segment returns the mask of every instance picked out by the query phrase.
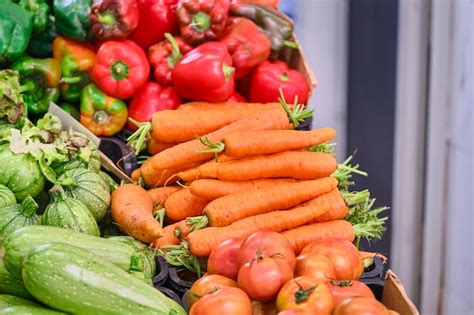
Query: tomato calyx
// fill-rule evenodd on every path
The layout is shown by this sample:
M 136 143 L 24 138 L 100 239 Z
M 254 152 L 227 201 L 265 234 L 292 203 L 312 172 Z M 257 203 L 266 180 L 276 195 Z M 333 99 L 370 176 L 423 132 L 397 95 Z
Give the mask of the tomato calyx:
M 349 280 L 331 280 L 331 282 L 334 286 L 343 287 L 351 287 L 353 285 L 353 281 Z
M 306 302 L 309 296 L 318 286 L 319 285 L 315 285 L 307 289 L 304 289 L 297 281 L 296 283 L 299 288 L 295 293 L 294 295 L 296 304 L 300 304 Z

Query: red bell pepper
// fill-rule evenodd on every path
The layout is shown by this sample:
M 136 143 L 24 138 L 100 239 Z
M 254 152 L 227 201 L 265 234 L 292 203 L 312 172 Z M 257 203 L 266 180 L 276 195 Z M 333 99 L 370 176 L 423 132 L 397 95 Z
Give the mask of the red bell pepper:
M 180 29 L 181 35 L 185 41 L 192 45 L 197 45 L 206 41 L 215 40 L 225 31 L 230 4 L 230 0 L 182 0 L 179 4 L 177 11 L 177 16 Z
M 146 51 L 151 46 L 163 40 L 165 33 L 177 33 L 176 12 L 177 0 L 137 0 L 139 12 L 139 20 L 138 25 L 130 35 L 129 38 L 135 42 Z
M 234 91 L 234 80 L 232 63 L 232 59 L 224 44 L 216 42 L 208 42 L 197 47 L 186 54 L 177 64 L 173 70 L 172 77 L 175 87 L 179 95 L 186 99 L 197 101 L 220 102 L 228 99 Z
M 235 92 L 231 95 L 232 96 L 225 101 L 228 102 L 235 102 L 246 103 L 247 101 L 244 96 L 243 96 L 236 91 L 233 91 Z
M 306 104 L 309 92 L 309 86 L 302 74 L 295 70 L 290 69 L 288 65 L 282 61 L 271 62 L 267 61 L 257 67 L 252 76 L 250 87 L 250 101 L 261 103 L 274 102 L 278 101 L 280 95 L 278 90 L 281 88 L 286 101 L 289 103 L 293 103 L 296 97 L 298 97 L 298 104 Z
M 267 60 L 270 55 L 271 43 L 267 36 L 261 32 L 258 26 L 250 20 L 245 18 L 238 17 L 236 18 L 232 18 L 231 22 L 227 29 L 225 34 L 221 37 L 219 41 L 227 46 L 233 60 L 233 65 L 235 68 L 235 78 L 238 79 L 248 74 L 251 70 L 253 68 Z
M 256 4 L 268 6 L 274 8 L 276 8 L 279 2 L 279 0 L 231 0 L 231 3 L 234 4 Z
M 151 120 L 152 114 L 158 111 L 170 109 L 175 109 L 184 102 L 173 87 L 166 87 L 154 82 L 146 82 L 135 94 L 132 98 L 129 105 L 129 117 L 139 122 L 147 122 Z M 127 125 L 131 130 L 137 130 L 137 126 L 129 121 Z
M 135 92 L 139 88 L 146 82 L 149 76 L 150 68 L 145 54 L 142 49 L 133 42 L 129 40 L 123 40 L 119 41 L 108 41 L 103 43 L 97 52 L 96 61 L 92 71 L 92 77 L 94 81 L 100 88 L 104 92 L 113 97 L 124 99 L 131 97 Z
M 154 70 L 153 74 L 156 81 L 163 85 L 171 85 L 173 84 L 171 76 L 172 70 L 178 61 L 182 58 L 182 54 L 185 54 L 193 48 L 187 44 L 179 37 L 173 37 L 170 33 L 165 33 L 166 40 L 163 41 L 150 47 L 148 53 L 148 58 L 151 66 Z
M 138 24 L 139 16 L 138 6 L 136 0 L 94 0 L 91 10 L 90 17 L 92 28 L 92 32 L 96 38 L 101 40 L 120 39 L 125 39 Z

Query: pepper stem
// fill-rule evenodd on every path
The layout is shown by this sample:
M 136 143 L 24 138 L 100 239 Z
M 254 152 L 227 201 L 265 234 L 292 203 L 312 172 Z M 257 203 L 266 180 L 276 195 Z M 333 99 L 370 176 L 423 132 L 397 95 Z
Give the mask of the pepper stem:
M 223 63 L 223 66 L 222 66 L 225 78 L 225 80 L 227 83 L 230 79 L 231 75 L 233 75 L 235 71 L 235 68 L 230 66 L 225 63 Z
M 93 119 L 96 123 L 101 124 L 106 123 L 108 120 L 108 113 L 103 110 L 97 110 L 99 111 L 95 111 L 93 115 Z
M 165 37 L 169 42 L 172 48 L 171 54 L 167 57 L 167 62 L 170 67 L 170 68 L 174 68 L 175 66 L 181 58 L 182 56 L 180 49 L 174 37 L 169 33 L 165 33 Z
M 111 13 L 110 12 L 106 12 L 102 14 L 99 14 L 97 18 L 97 19 L 100 24 L 107 26 L 112 26 L 116 24 L 116 20 L 115 16 Z
M 32 217 L 35 213 L 39 207 L 35 200 L 30 196 L 29 196 L 23 200 L 21 204 L 21 211 L 20 211 L 24 216 L 28 217 Z
M 209 29 L 211 24 L 209 15 L 203 12 L 199 12 L 192 17 L 192 21 L 190 25 L 195 31 L 202 33 Z
M 110 72 L 112 77 L 116 80 L 122 80 L 127 78 L 128 77 L 129 69 L 128 65 L 125 63 L 121 61 L 116 61 L 110 68 Z
M 279 79 L 282 81 L 289 81 L 290 79 L 288 75 L 288 73 L 286 70 L 284 73 L 279 76 Z

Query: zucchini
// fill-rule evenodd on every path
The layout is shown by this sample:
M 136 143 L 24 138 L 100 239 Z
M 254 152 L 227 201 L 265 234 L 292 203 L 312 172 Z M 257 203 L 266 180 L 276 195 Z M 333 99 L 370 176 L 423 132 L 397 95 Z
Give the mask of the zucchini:
M 16 200 L 15 196 L 11 190 L 9 188 L 5 186 L 0 184 L 0 208 L 4 206 L 13 205 L 11 204 L 16 204 Z
M 62 187 L 56 184 L 49 192 L 53 200 L 53 201 L 46 209 L 42 217 L 41 223 L 45 225 L 61 227 L 90 235 L 99 236 L 99 229 L 94 217 L 88 209 L 78 200 L 66 196 Z
M 39 224 L 39 220 L 36 214 L 36 210 L 38 209 L 38 205 L 30 195 L 27 198 L 23 200 L 21 204 L 8 205 L 0 208 L 0 244 L 5 236 L 13 232 L 17 229 L 28 225 L 32 225 Z
M 39 226 L 29 226 L 18 230 L 8 236 L 3 242 L 4 260 L 6 268 L 14 277 L 21 278 L 22 266 L 21 266 L 23 258 L 35 247 L 45 243 L 60 242 L 76 246 L 89 251 L 96 256 L 108 261 L 123 270 L 134 274 L 138 277 L 144 278 L 143 274 L 138 274 L 136 262 L 137 258 L 145 259 L 144 255 L 148 255 L 149 249 L 138 251 L 132 246 L 124 243 L 106 239 L 56 227 Z M 150 279 L 146 279 L 148 283 Z
M 22 280 L 14 277 L 7 271 L 4 264 L 2 259 L 0 259 L 0 293 L 12 295 L 28 299 L 34 299 L 32 295 L 29 292 L 24 285 Z
M 120 314 L 169 314 L 177 315 L 186 313 L 182 307 L 154 288 L 137 279 L 115 266 L 79 248 L 65 244 L 56 243 L 40 245 L 27 255 L 24 263 L 23 278 L 26 287 L 37 299 L 47 305 L 60 310 L 76 314 L 109 314 L 113 315 Z
M 58 311 L 48 309 L 41 306 L 28 300 L 18 297 L 4 294 L 0 294 L 0 314 L 11 314 L 34 315 L 49 315 L 66 314 Z

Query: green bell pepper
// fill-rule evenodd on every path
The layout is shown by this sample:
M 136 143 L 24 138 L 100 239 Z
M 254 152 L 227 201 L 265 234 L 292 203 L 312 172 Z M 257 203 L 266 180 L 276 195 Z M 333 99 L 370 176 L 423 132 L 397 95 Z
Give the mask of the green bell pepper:
M 27 47 L 32 31 L 32 25 L 29 13 L 17 4 L 15 4 L 8 0 L 0 0 L 0 65 L 4 65 L 21 56 Z
M 37 34 L 43 32 L 47 26 L 49 13 L 50 9 L 48 5 L 45 0 L 13 0 L 13 2 L 17 3 L 23 8 L 30 13 L 32 22 L 32 26 L 33 34 Z
M 51 102 L 56 102 L 59 97 L 59 84 L 61 76 L 61 69 L 58 61 L 52 58 L 42 59 L 36 59 L 25 55 L 14 62 L 11 66 L 12 70 L 16 70 L 20 73 L 20 77 L 23 91 L 23 97 L 28 109 L 28 113 L 35 115 L 40 115 L 47 112 Z
M 31 56 L 38 58 L 47 58 L 52 56 L 52 43 L 54 39 L 57 35 L 56 29 L 54 21 L 54 16 L 49 16 L 47 26 L 45 30 L 31 38 L 27 49 L 27 53 Z
M 80 113 L 78 109 L 73 105 L 69 103 L 60 103 L 59 106 L 61 108 L 69 114 L 75 119 L 78 121 L 80 120 Z
M 91 25 L 89 17 L 91 8 L 92 0 L 54 0 L 55 23 L 58 33 L 77 41 L 84 42 L 91 38 L 91 32 L 90 34 Z

